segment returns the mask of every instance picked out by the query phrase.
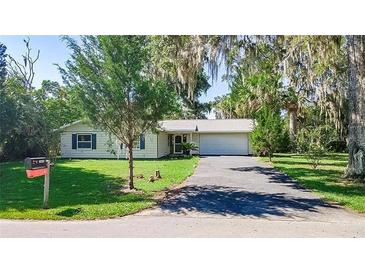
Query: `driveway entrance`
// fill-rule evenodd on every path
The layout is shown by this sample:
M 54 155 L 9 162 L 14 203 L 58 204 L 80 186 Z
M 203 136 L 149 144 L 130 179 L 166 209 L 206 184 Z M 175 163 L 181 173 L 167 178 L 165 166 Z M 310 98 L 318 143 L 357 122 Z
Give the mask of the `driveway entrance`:
M 258 161 L 254 157 L 240 156 L 211 156 L 201 158 L 199 165 L 193 176 L 188 179 L 184 187 L 170 192 L 168 198 L 157 208 L 142 213 L 142 214 L 163 215 L 175 214 L 195 217 L 261 218 L 277 220 L 312 220 L 321 221 L 352 219 L 354 214 L 338 206 L 325 202 L 310 191 L 304 188 L 287 176 Z

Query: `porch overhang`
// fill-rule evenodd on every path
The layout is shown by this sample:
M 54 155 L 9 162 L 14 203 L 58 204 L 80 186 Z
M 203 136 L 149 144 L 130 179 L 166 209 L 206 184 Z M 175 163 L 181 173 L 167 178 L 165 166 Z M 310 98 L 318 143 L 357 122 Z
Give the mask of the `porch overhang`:
M 163 130 L 163 132 L 170 134 L 183 134 L 198 133 L 198 131 L 192 130 L 187 130 L 189 129 L 183 130 L 185 129 L 180 130 L 180 129 L 178 130 Z

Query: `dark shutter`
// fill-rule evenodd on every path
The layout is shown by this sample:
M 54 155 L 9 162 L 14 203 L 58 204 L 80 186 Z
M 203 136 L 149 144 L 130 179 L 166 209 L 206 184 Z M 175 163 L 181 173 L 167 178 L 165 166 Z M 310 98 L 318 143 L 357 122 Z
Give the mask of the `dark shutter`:
M 168 134 L 168 146 L 172 146 L 172 135 L 170 134 Z
M 72 134 L 72 149 L 77 149 L 77 134 Z
M 92 149 L 96 149 L 96 134 L 92 134 Z
M 145 138 L 144 134 L 141 134 L 140 137 L 140 149 L 145 149 Z
M 120 149 L 123 149 L 123 143 L 120 143 Z

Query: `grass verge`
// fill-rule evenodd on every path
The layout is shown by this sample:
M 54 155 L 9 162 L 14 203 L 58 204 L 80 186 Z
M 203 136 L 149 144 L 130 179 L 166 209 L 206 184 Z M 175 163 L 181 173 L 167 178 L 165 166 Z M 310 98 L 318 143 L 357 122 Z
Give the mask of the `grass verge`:
M 365 185 L 359 182 L 344 180 L 342 176 L 346 167 L 348 155 L 343 153 L 332 153 L 323 158 L 317 169 L 313 169 L 310 163 L 303 155 L 291 154 L 277 154 L 273 157 L 271 165 L 276 169 L 285 173 L 309 189 L 310 189 L 317 193 L 326 200 L 335 202 L 361 213 L 365 213 Z M 263 161 L 268 162 L 268 158 L 259 158 Z
M 22 162 L 14 162 L 0 163 L 0 218 L 13 219 L 50 219 L 54 220 L 69 219 L 97 219 L 128 215 L 157 204 L 154 198 L 155 193 L 180 183 L 193 173 L 199 159 L 195 157 L 191 158 L 147 160 L 135 160 L 135 187 L 141 191 L 134 193 L 124 193 L 120 191 L 127 183 L 128 169 L 128 162 L 124 160 L 58 160 L 51 173 L 49 205 L 50 209 L 46 210 L 42 209 L 43 195 L 43 177 L 32 179 L 26 179 L 24 167 Z M 160 170 L 162 178 L 152 183 L 148 183 L 149 176 L 154 174 L 156 169 Z

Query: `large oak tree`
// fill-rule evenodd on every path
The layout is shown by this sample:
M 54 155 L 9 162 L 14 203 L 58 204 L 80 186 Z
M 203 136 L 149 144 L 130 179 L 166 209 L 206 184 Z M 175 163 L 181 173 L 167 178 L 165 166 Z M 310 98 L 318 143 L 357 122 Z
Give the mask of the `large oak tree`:
M 346 173 L 347 177 L 360 177 L 365 178 L 365 36 L 347 36 L 347 43 L 349 68 L 348 72 L 349 78 L 349 88 L 348 92 L 349 112 L 349 156 L 348 167 Z

